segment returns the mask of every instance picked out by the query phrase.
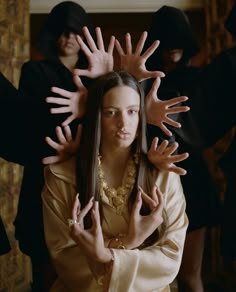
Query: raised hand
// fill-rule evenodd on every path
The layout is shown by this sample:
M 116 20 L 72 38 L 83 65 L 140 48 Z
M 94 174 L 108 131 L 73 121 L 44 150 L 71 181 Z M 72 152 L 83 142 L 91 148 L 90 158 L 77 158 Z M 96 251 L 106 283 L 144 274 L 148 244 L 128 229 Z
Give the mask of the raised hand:
M 166 76 L 163 72 L 157 71 L 147 71 L 145 64 L 147 60 L 153 53 L 157 48 L 159 44 L 159 41 L 156 41 L 141 55 L 147 36 L 147 32 L 146 31 L 142 33 L 137 45 L 135 51 L 133 52 L 131 37 L 130 33 L 127 33 L 125 37 L 126 45 L 126 53 L 121 46 L 119 41 L 116 38 L 115 45 L 117 50 L 120 57 L 120 69 L 128 72 L 135 76 L 138 81 L 142 81 L 149 78 L 162 77 Z
M 52 87 L 51 90 L 52 92 L 64 97 L 65 98 L 55 97 L 47 97 L 46 100 L 47 103 L 52 103 L 54 104 L 61 105 L 61 107 L 55 108 L 51 108 L 50 111 L 52 114 L 67 113 L 71 112 L 71 114 L 64 122 L 63 120 L 62 126 L 65 126 L 69 124 L 74 120 L 80 118 L 84 116 L 86 110 L 87 90 L 86 88 L 81 81 L 81 80 L 76 74 L 73 78 L 74 82 L 78 89 L 79 90 L 75 92 L 71 92 L 57 87 Z
M 127 236 L 134 246 L 133 248 L 139 246 L 159 227 L 163 221 L 162 212 L 163 214 L 164 202 L 163 195 L 160 191 L 156 185 L 152 188 L 151 197 L 149 197 L 139 186 L 139 188 L 136 200 L 133 206 L 130 218 L 128 235 Z M 150 214 L 148 215 L 142 216 L 140 213 L 143 199 L 147 203 L 150 209 Z
M 74 140 L 73 141 L 72 136 L 69 125 L 64 127 L 65 136 L 64 134 L 61 127 L 56 127 L 56 134 L 59 142 L 57 142 L 53 141 L 50 137 L 46 137 L 45 139 L 48 145 L 54 149 L 56 150 L 57 154 L 54 156 L 49 156 L 42 159 L 42 163 L 45 164 L 51 164 L 61 162 L 66 160 L 70 157 L 74 155 L 75 155 L 79 148 L 82 129 L 82 125 L 79 125 L 77 131 L 76 136 Z
M 158 100 L 157 92 L 161 81 L 159 77 L 157 77 L 154 81 L 151 89 L 148 94 L 145 98 L 145 106 L 147 119 L 147 123 L 152 124 L 161 128 L 163 132 L 170 136 L 172 135 L 172 132 L 163 124 L 165 123 L 170 125 L 174 127 L 180 128 L 182 125 L 168 117 L 168 114 L 171 114 L 189 111 L 191 109 L 187 106 L 174 106 L 189 99 L 185 96 L 182 96 L 163 101 L 159 99 Z
M 76 35 L 76 39 L 81 48 L 85 54 L 88 60 L 89 65 L 87 69 L 74 69 L 74 73 L 80 76 L 86 76 L 93 79 L 98 77 L 106 73 L 113 71 L 114 62 L 113 57 L 113 53 L 115 40 L 115 36 L 111 36 L 107 51 L 105 51 L 103 39 L 100 27 L 96 27 L 97 45 L 93 39 L 87 27 L 84 27 L 83 30 L 84 35 L 88 44 L 88 47 L 79 35 Z
M 184 175 L 187 173 L 185 169 L 176 166 L 175 163 L 178 162 L 182 161 L 188 158 L 189 154 L 187 153 L 172 155 L 177 149 L 178 147 L 178 143 L 174 143 L 170 146 L 168 148 L 168 142 L 169 141 L 165 140 L 158 146 L 158 139 L 157 137 L 153 139 L 151 146 L 147 154 L 149 160 L 157 169 L 175 172 L 176 173 L 180 175 Z
M 103 236 L 102 229 L 100 222 L 99 205 L 98 201 L 93 202 L 93 198 L 91 198 L 87 205 L 81 210 L 78 194 L 75 199 L 72 211 L 72 221 L 73 223 L 71 227 L 71 235 L 72 239 L 76 242 L 86 255 L 96 261 L 103 263 L 110 263 L 112 258 L 111 253 L 109 249 L 105 247 Z M 84 229 L 84 218 L 91 209 L 92 227 L 88 229 Z

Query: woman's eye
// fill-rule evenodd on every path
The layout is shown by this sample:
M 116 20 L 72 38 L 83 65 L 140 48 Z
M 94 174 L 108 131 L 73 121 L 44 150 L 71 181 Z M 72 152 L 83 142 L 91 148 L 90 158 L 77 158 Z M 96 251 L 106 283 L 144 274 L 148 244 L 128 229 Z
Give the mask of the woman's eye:
M 107 116 L 115 116 L 116 112 L 113 110 L 108 110 L 103 113 Z
M 131 115 L 133 115 L 138 113 L 138 110 L 134 109 L 131 109 L 127 112 Z

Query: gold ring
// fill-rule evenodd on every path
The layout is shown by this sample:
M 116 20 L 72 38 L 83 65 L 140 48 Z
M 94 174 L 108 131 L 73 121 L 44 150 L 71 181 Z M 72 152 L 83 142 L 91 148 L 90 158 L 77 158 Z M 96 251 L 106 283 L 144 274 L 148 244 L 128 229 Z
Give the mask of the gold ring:
M 75 224 L 81 225 L 80 221 L 79 223 L 75 218 L 75 220 L 71 219 L 67 219 L 69 227 L 73 226 Z

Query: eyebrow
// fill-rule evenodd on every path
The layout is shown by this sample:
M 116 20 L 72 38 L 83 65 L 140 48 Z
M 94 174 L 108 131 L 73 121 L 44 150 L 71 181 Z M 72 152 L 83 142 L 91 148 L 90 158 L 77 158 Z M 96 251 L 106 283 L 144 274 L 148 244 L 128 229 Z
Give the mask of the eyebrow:
M 131 105 L 125 108 L 128 109 L 136 107 L 140 108 L 140 105 L 136 104 L 135 105 Z M 102 108 L 104 109 L 112 108 L 117 109 L 121 109 L 119 107 L 111 106 L 107 106 L 105 107 Z

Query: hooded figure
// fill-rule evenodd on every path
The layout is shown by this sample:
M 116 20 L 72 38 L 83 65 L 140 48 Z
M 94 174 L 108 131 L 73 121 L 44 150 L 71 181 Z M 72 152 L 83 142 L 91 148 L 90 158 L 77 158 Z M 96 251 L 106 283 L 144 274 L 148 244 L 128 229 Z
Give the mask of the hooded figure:
M 41 192 L 44 185 L 44 166 L 41 161 L 43 157 L 56 154 L 45 142 L 45 137 L 48 136 L 56 140 L 55 128 L 60 125 L 70 114 L 51 115 L 50 111 L 51 105 L 45 102 L 45 97 L 52 96 L 51 87 L 55 86 L 70 91 L 78 91 L 73 81 L 73 69 L 78 68 L 87 68 L 87 61 L 78 44 L 75 38 L 75 34 L 82 34 L 82 27 L 87 26 L 90 30 L 91 34 L 94 35 L 93 28 L 88 16 L 83 8 L 77 3 L 70 1 L 64 1 L 55 6 L 49 14 L 45 24 L 43 27 L 38 39 L 37 46 L 40 51 L 46 58 L 42 60 L 32 60 L 23 64 L 20 77 L 19 90 L 21 96 L 27 96 L 36 101 L 37 106 L 37 110 L 32 118 L 24 125 L 29 133 L 31 152 L 25 158 L 23 178 L 19 199 L 18 210 L 14 224 L 16 237 L 19 242 L 19 246 L 22 252 L 30 256 L 32 264 L 33 280 L 33 291 L 46 291 L 50 285 L 50 281 L 43 285 L 48 277 L 49 271 L 53 274 L 52 268 L 44 238 L 44 232 L 42 212 Z M 76 120 L 70 124 L 73 136 L 80 121 Z M 87 87 L 89 84 L 89 78 L 81 77 L 83 84 Z M 31 112 L 31 107 L 27 109 Z
M 227 187 L 224 196 L 224 200 L 223 219 L 221 229 L 221 254 L 223 257 L 226 264 L 230 263 L 234 268 L 232 271 L 233 276 L 235 275 L 236 261 L 236 247 L 235 243 L 236 239 L 236 214 L 235 210 L 236 200 L 236 183 L 235 185 L 236 175 L 235 167 L 236 159 L 236 129 L 233 130 L 234 135 L 232 139 L 231 144 L 222 157 L 219 162 L 227 180 Z M 226 50 L 217 58 L 218 64 L 218 71 L 221 71 L 225 77 L 219 80 L 225 89 L 226 93 L 224 96 L 225 102 L 223 108 L 220 99 L 220 95 L 218 100 L 221 107 L 221 127 L 228 129 L 233 126 L 236 127 L 236 118 L 234 106 L 230 106 L 234 103 L 235 93 L 236 66 L 236 45 L 235 47 Z M 226 29 L 231 33 L 233 37 L 236 37 L 236 2 L 235 2 L 225 22 Z M 236 287 L 235 281 L 234 283 L 231 290 L 234 291 Z M 228 115 L 228 118 L 224 117 Z
M 47 18 L 45 23 L 38 37 L 36 44 L 37 49 L 47 58 L 54 58 L 57 54 L 57 41 L 60 36 L 64 31 L 68 31 L 73 32 L 80 35 L 83 35 L 82 27 L 87 26 L 90 32 L 94 39 L 95 39 L 94 27 L 93 27 L 92 23 L 83 7 L 76 3 L 72 1 L 64 1 L 53 7 Z M 82 51 L 78 52 L 83 55 Z
M 197 54 L 199 51 L 199 46 L 197 41 L 192 31 L 187 15 L 182 11 L 174 7 L 164 5 L 159 10 L 154 13 L 149 31 L 148 32 L 148 36 L 146 44 L 146 47 L 150 46 L 155 40 L 159 40 L 160 44 L 158 48 L 147 61 L 148 67 L 152 68 L 152 64 L 156 69 L 157 65 L 157 58 L 160 58 L 161 62 L 161 52 L 164 50 L 177 49 L 177 48 L 185 50 L 181 62 L 188 62 L 190 58 Z
M 158 91 L 159 98 L 164 99 L 169 99 L 178 96 L 187 95 L 192 86 L 195 82 L 199 74 L 200 70 L 197 68 L 189 65 L 190 58 L 197 54 L 199 51 L 198 43 L 194 35 L 187 16 L 184 12 L 174 7 L 164 6 L 154 13 L 149 31 L 145 48 L 149 47 L 155 40 L 159 40 L 160 44 L 158 48 L 149 58 L 146 63 L 147 69 L 153 71 L 158 70 L 162 71 L 167 75 L 161 81 L 161 85 Z M 189 112 L 182 114 L 172 115 L 171 118 L 181 123 L 182 127 L 179 129 L 172 127 L 170 127 L 173 132 L 194 147 L 201 147 L 204 143 L 200 134 Z M 181 49 L 183 53 L 174 70 L 167 72 L 165 68 L 163 54 L 168 51 L 175 50 L 177 49 Z M 148 80 L 146 83 L 146 93 L 150 89 L 153 80 Z M 152 141 L 154 135 L 149 135 L 149 141 Z M 150 130 L 152 132 L 153 126 L 149 126 Z M 192 135 L 186 135 L 186 133 L 192 132 Z M 186 126 L 186 132 L 184 129 Z
M 235 3 L 232 8 L 225 22 L 225 27 L 228 31 L 228 32 L 232 34 L 233 37 L 236 37 L 236 3 Z
M 179 145 L 179 153 L 186 152 L 190 154 L 188 159 L 179 163 L 179 166 L 187 170 L 187 174 L 181 178 L 187 204 L 186 210 L 189 220 L 189 224 L 183 256 L 183 259 L 178 279 L 180 287 L 184 290 L 197 290 L 196 287 L 202 287 L 201 272 L 201 260 L 204 252 L 205 228 L 219 223 L 220 203 L 216 187 L 212 179 L 206 162 L 201 151 L 205 143 L 192 114 L 192 107 L 198 106 L 198 95 L 194 95 L 190 94 L 200 78 L 201 69 L 191 66 L 190 59 L 199 52 L 199 47 L 196 39 L 193 34 L 189 21 L 185 13 L 175 7 L 163 6 L 154 14 L 148 34 L 147 47 L 155 40 L 161 41 L 159 47 L 150 57 L 147 62 L 147 70 L 160 70 L 165 73 L 165 77 L 161 79 L 161 83 L 158 92 L 158 98 L 165 100 L 178 96 L 187 95 L 191 101 L 190 111 L 183 114 L 174 115 L 173 118 L 182 124 L 181 128 L 171 128 Z M 156 126 L 148 125 L 148 140 L 151 141 L 156 136 L 161 136 L 160 130 Z M 147 83 L 147 93 L 152 85 L 152 80 L 148 80 Z M 189 279 L 189 275 L 196 279 L 194 283 Z M 194 245 L 190 242 L 194 240 Z M 188 274 L 184 274 L 187 270 Z

